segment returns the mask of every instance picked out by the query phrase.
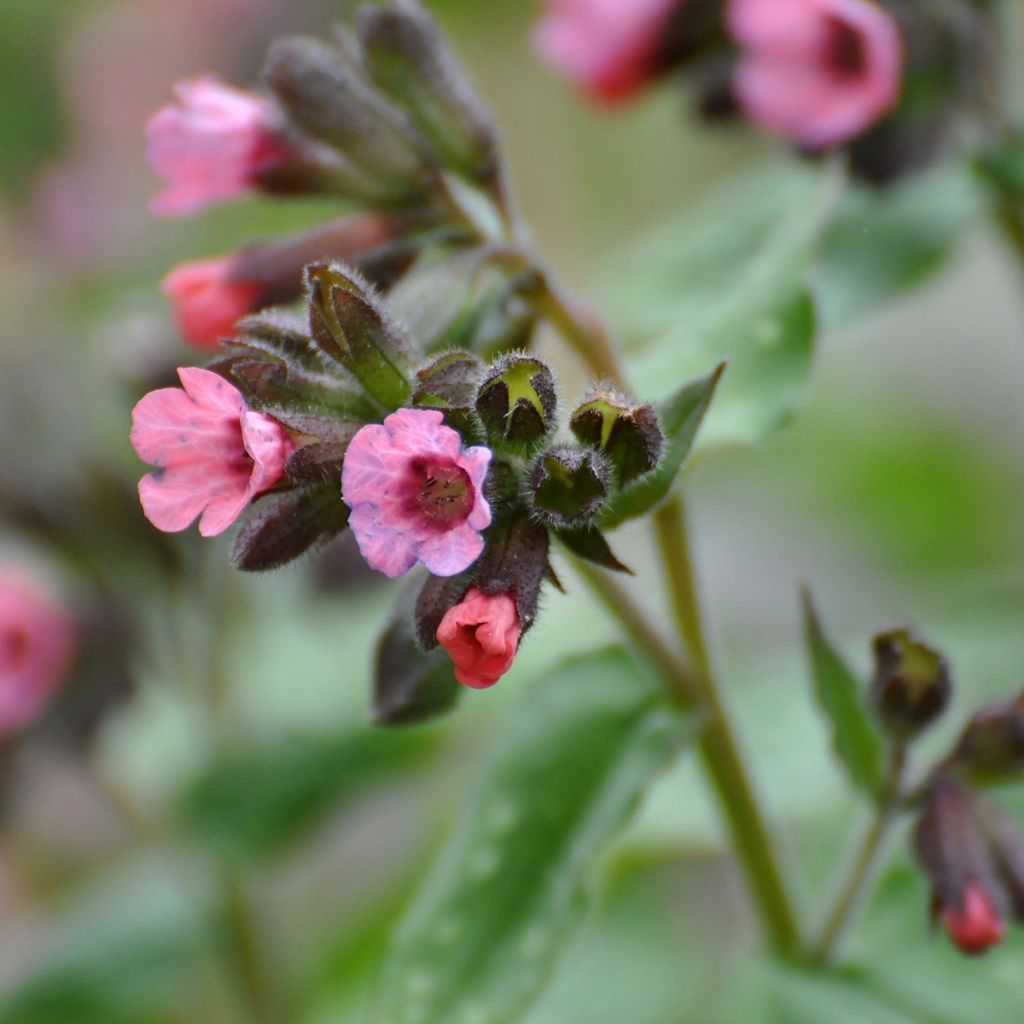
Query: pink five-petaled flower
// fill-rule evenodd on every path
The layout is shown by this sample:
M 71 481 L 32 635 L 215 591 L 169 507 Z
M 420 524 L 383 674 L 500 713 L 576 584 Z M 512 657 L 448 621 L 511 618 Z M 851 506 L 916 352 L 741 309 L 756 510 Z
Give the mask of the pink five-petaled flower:
M 895 105 L 900 93 L 903 58 L 902 38 L 893 17 L 872 0 L 730 0 L 728 11 L 729 29 L 745 51 L 733 79 L 738 100 L 749 118 L 762 127 L 815 151 L 851 140 L 862 133 Z
M 477 560 L 485 545 L 480 532 L 491 523 L 491 509 L 482 491 L 492 454 L 488 448 L 480 446 L 462 450 L 460 434 L 444 425 L 441 411 L 402 408 L 386 417 L 382 424 L 370 424 L 360 429 L 352 440 L 345 455 L 342 474 L 342 497 L 352 510 L 349 523 L 364 558 L 371 567 L 393 578 L 404 574 L 419 560 L 435 576 L 453 576 Z
M 77 632 L 76 622 L 36 582 L 20 571 L 3 567 L 0 571 L 0 736 L 6 736 L 26 726 L 42 713 L 63 681 L 74 655 Z
M 152 166 L 168 183 L 149 205 L 153 213 L 170 216 L 191 213 L 213 202 L 234 198 L 254 186 L 260 174 L 286 162 L 292 151 L 282 138 L 277 113 L 269 100 L 228 86 L 213 76 L 208 75 L 176 83 L 175 88 L 178 104 L 168 104 L 156 112 L 147 123 L 147 156 Z
M 980 954 L 992 946 L 1002 942 L 1005 934 L 1005 925 L 992 901 L 982 886 L 975 881 L 970 881 L 964 892 L 962 906 L 946 908 L 942 914 L 942 922 L 951 940 L 962 950 L 970 954 Z
M 445 648 L 455 665 L 455 674 L 459 682 L 470 687 L 480 689 L 492 686 L 512 665 L 522 632 L 515 602 L 509 594 L 487 595 L 477 588 L 471 588 L 460 603 L 447 610 L 439 626 L 436 635 L 439 644 Z
M 536 26 L 535 45 L 544 58 L 597 101 L 612 102 L 625 99 L 642 89 L 658 71 L 658 57 L 668 20 L 684 0 L 547 0 L 549 10 Z
M 283 475 L 285 462 L 294 445 L 282 426 L 267 415 L 247 409 L 240 392 L 216 373 L 198 368 L 182 368 L 177 371 L 183 388 L 164 388 L 145 395 L 134 408 L 131 441 L 140 458 L 159 469 L 141 479 L 138 490 L 145 515 L 156 528 L 170 533 L 185 530 L 200 514 L 199 532 L 205 537 L 217 536 L 232 524 L 250 500 L 272 487 Z
M 236 322 L 259 307 L 262 288 L 257 282 L 232 279 L 231 270 L 234 262 L 230 256 L 179 264 L 168 273 L 162 283 L 162 290 L 171 299 L 178 328 L 183 337 L 194 347 L 205 350 L 216 349 L 219 338 L 233 335 Z

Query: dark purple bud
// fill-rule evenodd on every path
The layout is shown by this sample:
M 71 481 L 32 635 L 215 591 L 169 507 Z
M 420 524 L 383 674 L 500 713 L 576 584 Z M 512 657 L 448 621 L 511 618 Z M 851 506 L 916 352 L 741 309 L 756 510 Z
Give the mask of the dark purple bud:
M 625 396 L 610 386 L 600 385 L 588 394 L 572 414 L 570 425 L 574 434 L 581 442 L 604 452 L 611 466 L 616 485 L 620 488 L 655 468 L 659 462 L 664 444 L 664 435 L 657 414 L 651 404 L 635 405 Z
M 536 457 L 529 472 L 529 487 L 533 509 L 546 524 L 557 529 L 573 529 L 588 525 L 605 505 L 610 494 L 611 472 L 605 457 L 593 449 L 562 444 L 542 452 Z
M 467 445 L 484 441 L 483 429 L 475 409 L 475 401 L 480 378 L 483 372 L 483 364 L 480 358 L 469 352 L 455 351 L 445 353 L 434 358 L 416 373 L 412 401 L 417 408 L 438 409 L 444 413 L 446 423 L 459 431 Z
M 974 784 L 999 782 L 1018 777 L 1024 772 L 1024 694 L 1015 700 L 986 708 L 975 714 L 963 731 L 949 762 Z
M 933 723 L 949 706 L 952 688 L 949 667 L 943 655 L 918 640 L 906 629 L 897 629 L 877 635 L 873 642 L 876 665 L 871 690 L 871 700 L 878 718 L 889 733 L 896 739 L 905 740 L 919 733 Z
M 550 370 L 540 359 L 520 354 L 511 354 L 501 358 L 491 365 L 479 386 L 475 405 L 486 431 L 489 444 L 494 448 L 519 454 L 531 454 L 546 439 L 554 425 L 556 402 L 554 380 Z

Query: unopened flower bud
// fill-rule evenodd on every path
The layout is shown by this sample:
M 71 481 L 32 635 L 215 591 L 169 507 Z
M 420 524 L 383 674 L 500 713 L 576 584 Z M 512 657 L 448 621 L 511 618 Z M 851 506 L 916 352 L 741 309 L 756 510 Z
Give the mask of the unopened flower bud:
M 546 523 L 555 528 L 572 528 L 589 523 L 606 503 L 609 493 L 611 475 L 607 462 L 601 454 L 589 448 L 564 445 L 551 448 L 539 454 L 534 461 L 529 474 L 529 482 L 533 508 Z
M 1004 918 L 1005 893 L 986 835 L 980 822 L 975 796 L 964 786 L 946 774 L 936 779 L 927 795 L 924 812 L 914 831 L 914 852 L 931 885 L 933 918 L 942 922 L 951 940 L 967 953 L 978 954 L 1002 940 L 1005 931 Z
M 663 432 L 656 412 L 651 405 L 633 405 L 627 397 L 609 386 L 599 386 L 590 392 L 573 413 L 570 423 L 572 431 L 581 442 L 603 451 L 610 463 L 616 484 L 621 488 L 633 480 L 655 468 L 660 458 L 664 442 Z
M 550 369 L 541 361 L 531 356 L 511 353 L 492 364 L 479 388 L 475 406 L 487 432 L 489 442 L 493 447 L 525 454 L 534 451 L 548 435 L 554 420 L 556 405 L 554 381 Z
M 892 736 L 898 739 L 907 739 L 931 725 L 948 707 L 952 689 L 948 664 L 941 654 L 917 640 L 904 628 L 877 635 L 873 642 L 876 664 L 871 690 L 871 700 L 880 721 Z
M 454 351 L 436 357 L 416 372 L 412 402 L 418 408 L 437 409 L 443 412 L 446 423 L 461 433 L 464 439 L 476 441 L 483 439 L 479 419 L 474 408 L 479 380 L 484 366 L 478 356 L 468 352 Z
M 476 588 L 471 588 L 459 603 L 448 610 L 437 629 L 437 641 L 448 653 L 455 666 L 456 679 L 464 685 L 479 689 L 494 685 L 511 667 L 522 632 L 515 601 L 508 593 L 489 595 Z
M 972 718 L 963 731 L 950 760 L 970 781 L 979 784 L 997 782 L 1020 776 L 1024 771 L 1024 694 L 1015 700 L 981 710 Z

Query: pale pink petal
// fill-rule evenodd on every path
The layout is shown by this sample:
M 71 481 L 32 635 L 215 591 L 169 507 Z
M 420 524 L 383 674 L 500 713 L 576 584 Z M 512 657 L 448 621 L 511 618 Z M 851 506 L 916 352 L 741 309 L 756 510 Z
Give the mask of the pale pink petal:
M 254 462 L 248 488 L 250 498 L 256 497 L 275 485 L 284 475 L 285 463 L 294 445 L 284 428 L 277 421 L 262 413 L 246 410 L 241 417 L 242 435 L 245 449 Z
M 204 536 L 212 536 L 223 531 L 234 521 L 248 502 L 248 484 L 252 465 L 240 458 L 236 464 L 217 460 L 200 460 L 172 466 L 159 472 L 144 476 L 139 485 L 140 499 L 146 516 L 153 525 L 164 532 L 178 532 L 185 529 L 207 508 L 214 511 L 201 530 Z
M 483 552 L 484 544 L 482 536 L 467 522 L 443 533 L 437 534 L 421 542 L 417 552 L 418 559 L 433 575 L 445 577 L 456 575 L 471 565 Z
M 492 516 L 491 509 L 484 496 L 484 487 L 492 456 L 491 450 L 482 446 L 475 446 L 465 450 L 459 458 L 458 463 L 468 474 L 475 493 L 474 506 L 467 520 L 469 527 L 480 531 L 490 525 Z
M 423 410 L 402 408 L 386 417 L 383 424 L 388 433 L 392 447 L 409 455 L 430 455 L 457 460 L 461 452 L 461 439 L 457 431 L 443 425 L 443 413 L 437 410 Z
M 400 503 L 399 487 L 412 453 L 394 447 L 388 428 L 378 424 L 370 424 L 360 429 L 350 443 L 344 459 L 342 477 L 342 493 L 345 501 L 352 508 L 364 502 L 374 504 L 389 512 Z
M 197 367 L 178 368 L 178 376 L 186 393 L 198 404 L 210 410 L 219 410 L 225 414 L 239 418 L 246 405 L 240 391 L 215 372 Z
M 392 578 L 404 575 L 416 562 L 417 538 L 406 536 L 380 521 L 377 510 L 372 505 L 360 504 L 353 509 L 349 518 L 349 524 L 364 559 L 370 567 Z

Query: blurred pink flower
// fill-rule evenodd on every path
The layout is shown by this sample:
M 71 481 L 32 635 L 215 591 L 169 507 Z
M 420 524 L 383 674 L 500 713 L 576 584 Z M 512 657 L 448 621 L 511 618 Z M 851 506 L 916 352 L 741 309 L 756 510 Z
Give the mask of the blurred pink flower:
M 657 72 L 658 56 L 669 17 L 686 0 L 547 0 L 547 12 L 537 24 L 534 38 L 537 49 L 548 62 L 574 82 L 595 100 L 612 102 L 625 99 L 642 89 Z
M 254 311 L 260 303 L 262 288 L 258 283 L 231 279 L 233 261 L 230 256 L 205 260 L 182 263 L 172 269 L 162 281 L 162 291 L 171 298 L 178 328 L 185 340 L 195 347 L 204 350 L 216 349 L 219 338 L 233 335 L 236 322 L 244 316 Z
M 145 514 L 153 525 L 166 532 L 184 531 L 200 514 L 199 533 L 208 538 L 225 531 L 238 517 L 248 502 L 273 486 L 284 474 L 284 464 L 294 444 L 282 426 L 267 415 L 247 409 L 240 392 L 216 373 L 198 368 L 179 368 L 178 373 L 183 388 L 164 388 L 145 395 L 134 408 L 131 441 L 140 458 L 159 469 L 141 479 L 138 490 Z
M 979 954 L 1002 942 L 1005 936 L 1005 924 L 985 889 L 975 880 L 967 885 L 963 895 L 962 906 L 945 908 L 941 916 L 943 924 L 951 940 L 963 951 L 972 954 Z
M 169 183 L 150 203 L 151 211 L 159 215 L 179 215 L 193 212 L 208 204 L 238 196 L 254 186 L 260 174 L 289 159 L 290 149 L 281 138 L 276 111 L 268 100 L 226 85 L 213 76 L 207 75 L 176 83 L 177 105 L 171 103 L 157 111 L 147 123 L 147 154 L 152 167 Z
M 443 424 L 443 414 L 435 410 L 401 409 L 385 418 L 382 424 L 369 424 L 358 431 L 348 448 L 342 468 L 342 497 L 352 510 L 349 523 L 365 560 L 371 567 L 392 577 L 405 574 L 418 560 L 438 577 L 458 574 L 477 559 L 485 546 L 480 532 L 491 523 L 491 511 L 482 491 L 492 454 L 488 448 L 480 446 L 462 450 L 460 434 Z
M 735 88 L 740 103 L 749 118 L 764 128 L 814 150 L 840 144 L 862 133 L 896 104 L 900 93 L 903 58 L 902 38 L 894 18 L 873 0 L 730 0 L 728 11 L 729 28 L 745 52 L 735 73 Z
M 494 685 L 511 667 L 517 650 L 522 631 L 515 602 L 509 594 L 487 595 L 477 588 L 471 588 L 461 602 L 447 611 L 437 630 L 437 641 L 445 648 L 455 665 L 455 674 L 459 682 L 469 687 L 481 689 Z
M 4 567 L 0 569 L 0 736 L 9 735 L 28 725 L 43 712 L 64 680 L 75 653 L 77 633 L 76 623 L 67 611 L 46 594 L 44 588 L 22 571 Z

